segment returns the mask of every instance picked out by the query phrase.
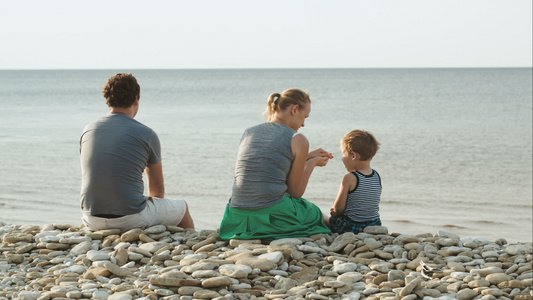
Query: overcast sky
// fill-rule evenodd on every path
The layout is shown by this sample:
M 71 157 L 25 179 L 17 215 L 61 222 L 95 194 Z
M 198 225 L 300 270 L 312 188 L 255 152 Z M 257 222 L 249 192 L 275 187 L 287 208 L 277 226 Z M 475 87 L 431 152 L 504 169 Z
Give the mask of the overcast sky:
M 532 0 L 450 0 L 442 1 L 420 0 L 368 0 L 364 1 L 322 0 L 255 0 L 117 1 L 31 0 L 27 1 L 3 1 L 0 13 L 0 69 L 90 69 L 155 68 L 382 68 L 413 67 L 532 67 Z

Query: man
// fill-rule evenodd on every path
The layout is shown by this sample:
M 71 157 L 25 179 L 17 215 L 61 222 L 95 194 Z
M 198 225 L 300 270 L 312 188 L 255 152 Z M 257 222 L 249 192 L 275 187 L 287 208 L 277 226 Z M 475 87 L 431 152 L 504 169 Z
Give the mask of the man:
M 92 230 L 115 228 L 126 231 L 132 228 L 142 228 L 158 224 L 175 225 L 185 228 L 194 228 L 194 224 L 185 201 L 164 199 L 164 184 L 161 157 L 160 141 L 157 135 L 152 129 L 133 119 L 139 110 L 140 86 L 132 74 L 119 73 L 109 79 L 102 92 L 110 109 L 110 114 L 86 126 L 80 140 L 80 147 L 82 178 L 81 197 L 82 219 L 85 225 Z M 145 169 L 148 183 L 148 196 L 143 195 L 144 190 L 143 173 Z

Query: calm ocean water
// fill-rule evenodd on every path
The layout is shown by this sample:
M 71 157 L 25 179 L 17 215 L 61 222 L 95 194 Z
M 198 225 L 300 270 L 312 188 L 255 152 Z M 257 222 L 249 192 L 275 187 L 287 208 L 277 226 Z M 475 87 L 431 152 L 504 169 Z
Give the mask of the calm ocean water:
M 515 69 L 377 69 L 227 70 L 116 70 L 0 71 L 0 222 L 22 224 L 71 223 L 80 225 L 79 192 L 80 184 L 79 135 L 86 124 L 109 112 L 100 91 L 107 79 L 118 71 L 133 72 L 141 86 L 141 107 L 136 119 L 153 128 L 161 139 L 167 197 L 187 199 L 198 228 L 216 229 L 231 193 L 234 166 L 241 134 L 245 128 L 264 121 L 262 114 L 269 94 L 293 87 L 309 90 L 313 103 L 311 114 L 301 132 L 307 136 L 312 148 L 323 147 L 340 158 L 339 140 L 347 131 L 358 128 L 372 131 L 383 146 L 371 164 L 381 174 L 384 187 L 381 206 L 382 220 L 391 232 L 414 234 L 443 230 L 464 236 L 477 236 L 492 239 L 503 237 L 511 241 L 532 241 L 532 68 Z M 340 159 L 334 159 L 326 167 L 315 169 L 304 197 L 314 202 L 327 212 L 335 197 L 345 171 Z

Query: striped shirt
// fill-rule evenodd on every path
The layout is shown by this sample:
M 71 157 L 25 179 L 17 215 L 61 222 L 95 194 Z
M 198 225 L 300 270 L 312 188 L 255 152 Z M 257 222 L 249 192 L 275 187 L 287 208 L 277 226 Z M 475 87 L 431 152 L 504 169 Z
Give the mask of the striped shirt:
M 366 222 L 374 220 L 380 217 L 379 212 L 379 208 L 380 198 L 382 190 L 381 179 L 378 173 L 374 169 L 371 175 L 365 175 L 357 171 L 351 173 L 358 178 L 356 187 L 348 193 L 345 212 L 344 213 L 348 218 L 355 222 Z

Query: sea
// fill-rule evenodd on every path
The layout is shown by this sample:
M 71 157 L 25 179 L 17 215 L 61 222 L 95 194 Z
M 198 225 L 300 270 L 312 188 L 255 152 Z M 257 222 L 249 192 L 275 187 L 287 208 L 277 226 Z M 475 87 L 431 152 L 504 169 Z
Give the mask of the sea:
M 461 236 L 495 240 L 503 237 L 509 242 L 532 242 L 532 68 L 453 68 L 448 69 L 299 69 L 73 70 L 0 70 L 0 222 L 7 224 L 81 224 L 79 194 L 81 182 L 79 139 L 84 126 L 109 112 L 101 91 L 109 77 L 119 72 L 133 73 L 141 86 L 140 109 L 136 119 L 155 130 L 161 139 L 166 198 L 186 199 L 198 229 L 217 229 L 231 194 L 236 158 L 241 135 L 246 128 L 266 121 L 264 113 L 269 95 L 292 87 L 309 91 L 313 103 L 310 115 L 301 131 L 309 140 L 311 149 L 324 148 L 336 156 L 325 166 L 314 170 L 304 196 L 327 213 L 337 195 L 341 180 L 346 171 L 341 161 L 340 138 L 352 129 L 372 131 L 382 146 L 372 161 L 372 166 L 382 177 L 383 190 L 380 208 L 381 218 L 389 233 L 416 234 L 447 232 Z

